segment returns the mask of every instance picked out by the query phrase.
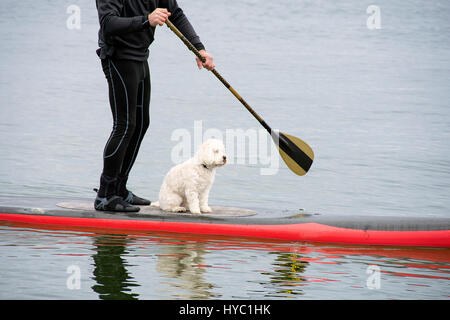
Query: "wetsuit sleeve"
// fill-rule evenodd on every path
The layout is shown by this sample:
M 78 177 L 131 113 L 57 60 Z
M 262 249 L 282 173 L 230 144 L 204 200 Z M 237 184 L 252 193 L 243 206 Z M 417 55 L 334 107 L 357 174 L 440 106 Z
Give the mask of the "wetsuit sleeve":
M 171 14 L 169 19 L 180 31 L 192 44 L 197 50 L 201 50 L 205 48 L 201 41 L 199 36 L 196 33 L 183 11 L 178 5 L 176 0 L 167 0 L 159 2 L 161 7 L 165 6 Z
M 124 34 L 133 32 L 142 31 L 146 27 L 148 27 L 148 20 L 146 16 L 126 17 L 122 17 L 120 16 L 123 6 L 123 0 L 96 0 L 96 2 L 99 18 L 100 25 L 103 32 L 104 36 L 111 36 Z

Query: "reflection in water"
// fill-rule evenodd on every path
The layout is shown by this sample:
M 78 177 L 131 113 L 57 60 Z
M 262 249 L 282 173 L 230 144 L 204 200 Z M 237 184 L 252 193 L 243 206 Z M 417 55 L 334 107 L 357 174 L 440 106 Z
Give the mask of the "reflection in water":
M 204 256 L 207 252 L 205 249 L 205 243 L 179 243 L 164 248 L 165 254 L 158 255 L 157 271 L 164 275 L 166 279 L 171 280 L 162 282 L 169 286 L 172 297 L 183 299 L 205 299 L 215 297 L 210 291 L 214 286 L 204 280 L 206 270 L 204 267 Z
M 205 275 L 210 268 L 204 262 L 205 255 L 209 253 L 212 243 L 179 239 L 177 242 L 169 241 L 169 245 L 159 246 L 163 253 L 157 254 L 156 270 L 160 275 L 161 283 L 167 286 L 162 291 L 163 296 L 179 299 L 202 299 L 221 298 L 220 294 L 212 292 L 215 285 L 205 281 Z M 130 248 L 133 244 L 134 237 L 125 235 L 97 234 L 93 239 L 95 253 L 92 257 L 95 265 L 92 278 L 97 283 L 91 287 L 98 294 L 100 299 L 111 300 L 135 300 L 139 298 L 139 294 L 132 292 L 133 287 L 140 286 L 131 275 L 127 267 L 131 266 L 126 262 L 126 256 L 130 254 Z M 270 251 L 269 254 L 276 256 L 272 264 L 273 268 L 270 272 L 260 272 L 265 278 L 269 277 L 269 283 L 274 286 L 277 295 L 286 296 L 303 294 L 300 285 L 309 280 L 302 276 L 309 263 L 298 253 L 292 252 L 293 248 L 289 246 L 289 252 L 277 251 Z M 227 248 L 229 244 L 221 242 L 222 250 Z M 160 245 L 165 241 L 158 240 Z M 236 243 L 232 242 L 234 248 Z M 241 243 L 240 246 L 247 247 Z
M 273 258 L 267 261 L 270 266 L 269 270 L 253 269 L 255 280 L 238 279 L 239 284 L 233 283 L 239 291 L 231 292 L 231 296 L 249 297 L 254 292 L 260 292 L 261 286 L 265 287 L 263 296 L 267 298 L 274 297 L 293 298 L 310 293 L 309 289 L 317 283 L 327 283 L 334 282 L 339 288 L 342 278 L 354 277 L 356 273 L 360 279 L 349 288 L 365 290 L 367 261 L 379 266 L 383 275 L 398 276 L 419 279 L 437 279 L 448 280 L 448 267 L 435 264 L 404 263 L 410 259 L 397 260 L 399 256 L 409 256 L 417 259 L 432 258 L 436 261 L 443 259 L 448 262 L 448 251 L 436 250 L 414 250 L 410 249 L 345 246 L 302 245 L 227 241 L 191 236 L 170 237 L 149 235 L 143 237 L 126 235 L 96 234 L 92 239 L 95 252 L 92 256 L 95 266 L 92 278 L 96 283 L 91 287 L 98 295 L 100 299 L 125 300 L 143 298 L 132 289 L 143 285 L 143 292 L 149 293 L 153 297 L 168 297 L 172 299 L 201 299 L 222 298 L 222 279 L 229 279 L 234 283 L 237 279 L 234 272 L 240 272 L 240 267 L 235 262 L 251 262 L 254 250 L 266 251 Z M 160 285 L 156 289 L 153 282 L 150 286 L 143 277 L 136 281 L 128 268 L 132 266 L 126 261 L 132 251 L 135 256 L 139 256 L 139 250 L 152 248 L 156 242 L 158 245 L 155 253 L 149 254 L 158 258 L 152 268 Z M 226 273 L 220 271 L 225 261 L 211 256 L 211 262 L 205 263 L 206 256 L 217 251 L 237 250 L 251 254 L 242 260 L 229 260 Z M 337 265 L 349 256 L 353 256 L 352 261 L 358 262 L 361 258 L 363 266 L 356 269 L 351 274 L 338 268 L 325 269 L 318 273 L 317 264 Z M 398 266 L 412 270 L 420 268 L 420 273 L 398 273 Z M 305 270 L 311 266 L 315 266 L 311 275 L 305 276 Z M 441 274 L 424 274 L 426 269 L 434 269 Z M 410 286 L 425 285 L 417 281 L 413 283 L 408 280 L 406 284 Z M 208 279 L 222 278 L 217 283 L 205 281 L 208 274 Z M 149 255 L 147 251 L 141 256 L 148 260 Z M 250 288 L 254 283 L 258 283 L 259 287 Z M 221 266 L 217 266 L 214 262 L 221 261 Z M 384 281 L 383 288 L 387 288 Z
M 94 244 L 96 252 L 93 256 L 95 267 L 93 274 L 93 279 L 98 283 L 91 287 L 98 294 L 100 299 L 111 300 L 117 299 L 124 300 L 133 300 L 138 299 L 138 294 L 131 292 L 133 286 L 139 286 L 139 284 L 135 283 L 126 268 L 127 264 L 123 256 L 129 253 L 126 249 L 128 242 L 126 236 L 110 235 L 98 236 L 94 238 Z
M 214 287 L 212 284 L 205 282 L 204 277 L 206 271 L 204 267 L 203 257 L 206 252 L 204 243 L 180 242 L 175 244 L 161 247 L 164 253 L 158 255 L 156 270 L 164 277 L 162 283 L 169 286 L 169 295 L 174 298 L 187 299 L 207 299 L 215 296 L 208 290 Z M 130 244 L 132 237 L 124 235 L 97 235 L 94 239 L 94 247 L 96 252 L 93 256 L 95 267 L 93 273 L 93 279 L 97 283 L 91 287 L 98 294 L 100 299 L 111 300 L 135 300 L 139 298 L 139 294 L 132 292 L 132 288 L 141 285 L 136 282 L 127 269 L 130 265 L 126 261 L 126 257 L 130 252 Z
M 2 271 L 0 297 L 11 299 L 43 299 L 43 291 L 50 293 L 47 297 L 65 299 L 92 298 L 92 293 L 101 299 L 237 299 L 297 298 L 316 299 L 449 299 L 448 285 L 450 280 L 450 248 L 419 248 L 303 243 L 180 234 L 150 233 L 127 235 L 88 231 L 82 228 L 69 231 L 61 226 L 46 226 L 32 227 L 28 224 L 0 222 L 0 267 Z M 82 290 L 67 290 L 67 265 L 77 265 L 84 271 L 93 262 L 92 274 L 81 273 Z M 379 290 L 367 288 L 368 266 L 379 266 L 381 281 Z
M 301 276 L 304 272 L 308 264 L 308 262 L 301 260 L 302 256 L 296 253 L 288 252 L 270 252 L 270 254 L 276 254 L 277 256 L 273 264 L 273 272 L 262 272 L 262 274 L 270 276 L 270 283 L 274 284 L 278 287 L 276 294 L 291 295 L 303 294 L 302 290 L 299 289 L 299 284 L 307 280 Z

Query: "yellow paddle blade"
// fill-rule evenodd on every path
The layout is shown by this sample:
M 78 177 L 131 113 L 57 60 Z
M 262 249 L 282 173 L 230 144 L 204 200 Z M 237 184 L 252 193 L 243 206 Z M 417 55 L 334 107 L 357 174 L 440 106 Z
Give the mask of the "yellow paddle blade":
M 298 175 L 302 176 L 306 174 L 310 168 L 314 159 L 314 153 L 310 146 L 300 139 L 294 136 L 279 132 L 279 142 L 277 145 L 280 154 L 283 160 L 291 171 Z

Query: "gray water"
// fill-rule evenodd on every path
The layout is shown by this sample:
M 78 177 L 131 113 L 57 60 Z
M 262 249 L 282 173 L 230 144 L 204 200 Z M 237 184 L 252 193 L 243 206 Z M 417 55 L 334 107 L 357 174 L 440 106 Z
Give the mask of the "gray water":
M 97 233 L 82 231 L 66 231 L 56 228 L 41 229 L 37 230 L 21 226 L 0 226 L 0 248 L 1 256 L 0 299 L 269 299 L 449 299 L 448 283 L 450 279 L 449 250 L 422 248 L 397 248 L 323 244 L 274 242 L 251 239 L 240 239 L 152 233 L 130 235 Z M 379 268 L 378 282 L 372 277 L 371 268 Z
M 296 176 L 281 162 L 276 175 L 261 175 L 261 168 L 267 166 L 248 155 L 235 156 L 227 166 L 219 169 L 210 198 L 212 204 L 265 209 L 277 213 L 283 210 L 300 210 L 330 214 L 449 217 L 450 197 L 450 105 L 450 3 L 446 1 L 301 1 L 286 0 L 270 2 L 260 0 L 224 1 L 178 1 L 181 5 L 216 62 L 217 69 L 272 127 L 305 140 L 315 151 L 315 161 L 309 173 L 303 177 Z M 98 24 L 94 1 L 22 1 L 2 0 L 0 4 L 0 151 L 0 192 L 1 196 L 22 197 L 93 198 L 92 188 L 97 187 L 102 165 L 103 147 L 110 133 L 112 120 L 107 99 L 107 86 L 96 53 Z M 151 124 L 130 178 L 130 188 L 140 195 L 155 200 L 164 175 L 174 162 L 170 155 L 178 142 L 171 139 L 173 133 L 183 129 L 194 136 L 195 125 L 200 120 L 203 130 L 212 129 L 223 133 L 232 129 L 259 131 L 260 125 L 208 71 L 198 71 L 193 56 L 166 27 L 160 27 L 151 48 L 149 60 L 152 78 Z M 6 240 L 1 256 L 11 256 L 11 240 L 22 255 L 16 264 L 24 272 L 2 279 L 2 296 L 29 271 L 27 266 L 34 263 L 33 256 L 21 240 L 33 231 L 5 227 L 2 231 Z M 415 297 L 443 297 L 449 277 L 437 282 L 426 275 L 428 291 L 418 285 Z M 75 4 L 81 9 L 81 29 L 70 29 L 66 26 L 68 6 Z M 218 297 L 233 297 L 233 288 L 218 285 L 233 275 L 224 271 L 211 274 L 211 283 L 224 289 Z M 236 250 L 233 254 L 252 265 L 252 254 L 273 263 L 274 257 L 264 251 Z M 370 15 L 365 11 L 372 3 L 380 7 L 381 29 L 369 29 L 366 22 Z M 409 298 L 409 292 L 398 287 L 399 292 L 378 291 L 378 298 Z M 26 286 L 15 292 L 14 298 L 39 298 Z M 264 285 L 249 296 L 255 298 L 267 296 L 270 290 Z M 211 265 L 221 264 L 228 258 L 210 254 Z M 40 250 L 40 255 L 54 257 L 54 250 Z M 1 271 L 13 268 L 10 261 L 1 263 Z M 76 247 L 56 247 L 68 254 Z M 140 255 L 136 265 L 141 266 L 148 262 Z M 148 289 L 146 297 L 158 297 L 157 293 Z M 320 290 L 310 297 L 319 298 L 326 293 Z M 46 239 L 32 237 L 35 246 Z M 170 290 L 161 297 L 177 297 Z M 346 261 L 353 265 L 354 257 L 348 256 Z M 347 286 L 337 286 L 345 294 Z M 171 276 L 158 274 L 163 280 Z M 245 271 L 255 270 L 254 264 Z M 54 287 L 48 282 L 49 293 Z

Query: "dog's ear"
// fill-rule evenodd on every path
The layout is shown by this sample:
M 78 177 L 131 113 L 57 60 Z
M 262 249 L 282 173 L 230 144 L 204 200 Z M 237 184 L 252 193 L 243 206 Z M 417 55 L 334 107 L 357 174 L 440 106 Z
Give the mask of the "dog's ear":
M 214 166 L 215 164 L 215 157 L 213 145 L 213 144 L 210 138 L 209 140 L 205 141 L 199 148 L 195 156 L 195 157 L 199 163 L 199 164 L 203 164 L 209 167 Z
M 214 165 L 215 160 L 214 159 L 214 154 L 213 149 L 210 143 L 208 141 L 201 145 L 201 146 L 198 152 L 198 157 L 201 163 L 204 164 L 209 167 L 213 165 Z

